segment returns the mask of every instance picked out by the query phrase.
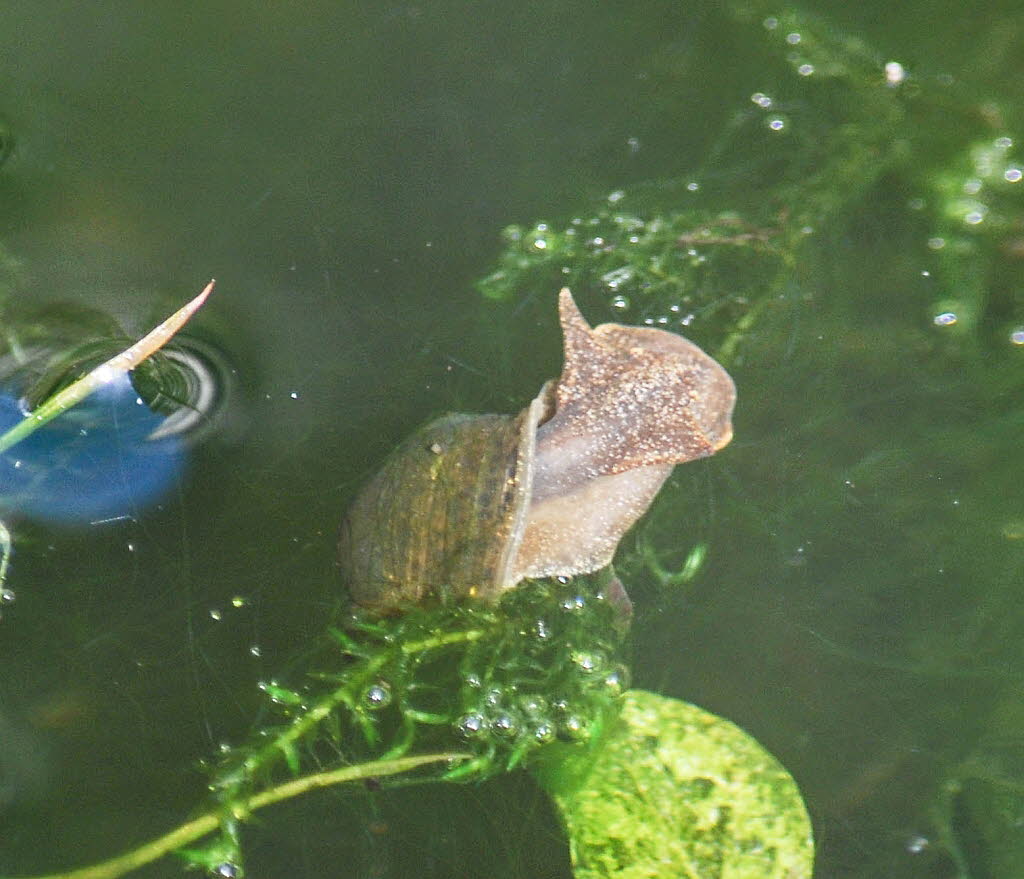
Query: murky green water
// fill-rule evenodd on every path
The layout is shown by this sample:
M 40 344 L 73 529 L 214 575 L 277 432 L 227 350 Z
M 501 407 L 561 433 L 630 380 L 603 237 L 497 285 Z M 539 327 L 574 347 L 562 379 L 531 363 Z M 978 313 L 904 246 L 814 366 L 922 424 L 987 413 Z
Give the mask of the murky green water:
M 555 274 L 519 277 L 503 302 L 485 298 L 473 284 L 496 270 L 506 225 L 546 222 L 557 231 L 606 210 L 655 217 L 684 210 L 708 219 L 735 210 L 744 233 L 780 242 L 804 209 L 807 241 L 686 278 L 694 289 L 628 290 L 565 266 L 592 321 L 668 322 L 713 351 L 741 325 L 728 357 L 739 391 L 735 441 L 713 460 L 681 467 L 620 566 L 636 607 L 634 677 L 638 685 L 693 702 L 742 725 L 780 759 L 801 785 L 816 827 L 820 877 L 1010 877 L 1024 816 L 1020 589 L 1024 572 L 1022 456 L 1024 190 L 1014 189 L 1024 136 L 1018 44 L 1024 21 L 1017 4 L 816 6 L 804 36 L 785 45 L 761 21 L 786 9 L 734 14 L 714 4 L 651 2 L 620 4 L 168 4 L 8 2 L 0 44 L 0 113 L 15 147 L 0 170 L 0 243 L 19 264 L 6 286 L 8 308 L 65 300 L 103 310 L 137 335 L 216 276 L 217 292 L 192 329 L 238 370 L 225 423 L 188 453 L 192 462 L 160 504 L 76 528 L 48 526 L 5 510 L 17 547 L 7 584 L 17 595 L 0 622 L 0 876 L 49 872 L 106 857 L 175 825 L 200 799 L 204 777 L 195 765 L 260 720 L 259 682 L 283 671 L 327 622 L 340 596 L 334 559 L 337 522 L 356 488 L 407 432 L 438 411 L 517 411 L 559 367 Z M 386 795 L 323 793 L 275 810 L 251 828 L 250 871 L 259 876 L 570 877 L 569 859 L 551 806 L 525 777 L 475 787 L 431 786 Z M 697 543 L 708 545 L 705 564 L 687 584 L 661 584 L 640 549 L 677 568 Z M 140 876 L 178 876 L 177 865 L 163 861 Z

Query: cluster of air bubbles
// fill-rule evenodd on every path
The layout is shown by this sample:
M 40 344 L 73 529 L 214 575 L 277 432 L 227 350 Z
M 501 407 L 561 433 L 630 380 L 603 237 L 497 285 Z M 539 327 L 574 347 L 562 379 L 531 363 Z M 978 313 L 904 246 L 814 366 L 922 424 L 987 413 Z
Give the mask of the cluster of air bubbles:
M 560 606 L 564 610 L 570 612 L 576 612 L 582 610 L 586 605 L 586 599 L 582 594 L 577 594 L 563 599 Z
M 751 95 L 751 101 L 761 108 L 764 109 L 770 109 L 773 104 L 772 98 L 766 94 L 761 92 L 756 92 Z

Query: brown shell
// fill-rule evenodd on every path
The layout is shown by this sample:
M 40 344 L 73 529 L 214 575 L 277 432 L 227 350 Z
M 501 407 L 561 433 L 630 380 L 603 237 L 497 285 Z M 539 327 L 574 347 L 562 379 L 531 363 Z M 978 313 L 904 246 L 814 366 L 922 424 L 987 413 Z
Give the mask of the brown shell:
M 675 464 L 713 454 L 730 441 L 735 388 L 726 371 L 695 344 L 664 330 L 605 324 L 591 329 L 566 290 L 561 291 L 559 305 L 565 352 L 564 368 L 558 382 L 548 384 L 520 415 L 448 415 L 428 424 L 398 448 L 354 502 L 343 525 L 339 552 L 350 594 L 358 604 L 389 610 L 441 592 L 454 597 L 475 596 L 491 600 L 523 579 L 589 573 L 609 565 L 622 536 L 646 510 Z
M 548 388 L 519 415 L 480 415 L 450 414 L 431 422 L 404 442 L 360 493 L 343 523 L 338 552 L 353 601 L 366 606 L 393 608 L 442 590 L 453 597 L 472 596 L 495 598 L 505 586 L 515 548 L 521 540 L 532 483 L 532 464 L 537 424 L 543 415 Z

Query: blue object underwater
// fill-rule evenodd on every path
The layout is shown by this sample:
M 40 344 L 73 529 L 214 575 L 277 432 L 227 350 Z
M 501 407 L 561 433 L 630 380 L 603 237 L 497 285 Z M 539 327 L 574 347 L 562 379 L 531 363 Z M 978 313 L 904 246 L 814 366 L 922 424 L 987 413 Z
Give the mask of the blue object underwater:
M 166 494 L 186 465 L 186 445 L 178 435 L 153 440 L 149 438 L 167 418 L 150 410 L 139 396 L 127 375 L 122 375 L 0 456 L 0 513 L 66 524 L 83 523 L 124 516 L 134 516 Z M 0 434 L 24 418 L 16 393 L 0 388 Z

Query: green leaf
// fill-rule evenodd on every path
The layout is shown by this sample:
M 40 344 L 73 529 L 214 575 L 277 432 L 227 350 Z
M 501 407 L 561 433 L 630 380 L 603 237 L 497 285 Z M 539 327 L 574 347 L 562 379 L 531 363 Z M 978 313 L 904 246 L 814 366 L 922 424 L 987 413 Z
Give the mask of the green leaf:
M 543 764 L 537 773 L 542 784 L 553 796 L 568 830 L 576 879 L 803 879 L 812 875 L 813 849 L 811 825 L 796 783 L 781 765 L 751 737 L 731 723 L 687 703 L 639 690 L 628 691 L 619 721 L 612 725 L 604 741 L 585 755 Z

